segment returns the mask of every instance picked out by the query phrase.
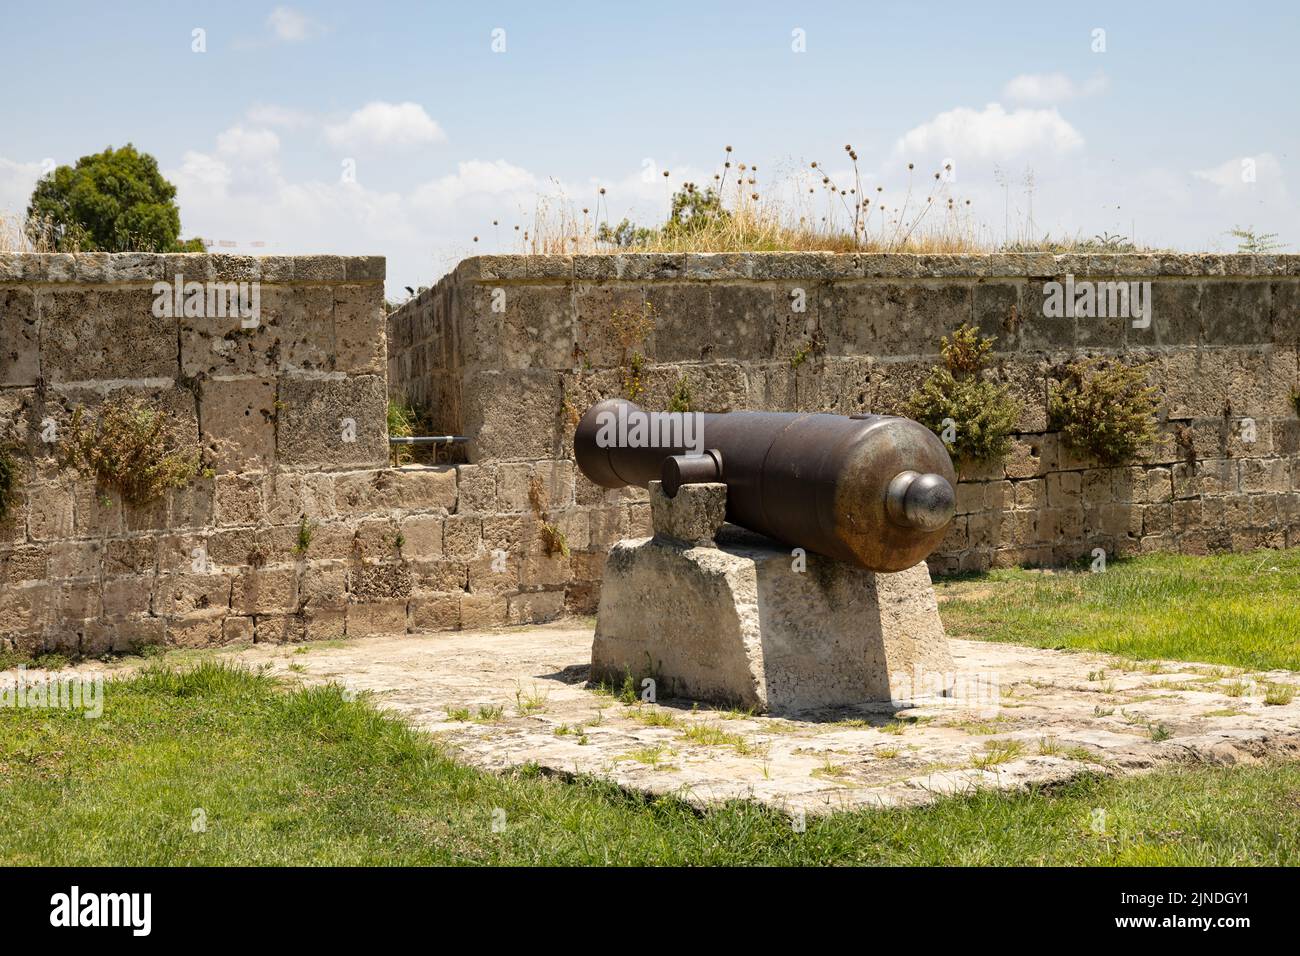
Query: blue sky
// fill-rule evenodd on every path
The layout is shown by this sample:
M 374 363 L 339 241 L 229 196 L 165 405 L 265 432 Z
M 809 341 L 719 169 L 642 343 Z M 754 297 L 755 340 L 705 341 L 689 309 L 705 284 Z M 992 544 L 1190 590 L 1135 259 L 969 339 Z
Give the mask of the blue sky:
M 375 3 L 89 2 L 7 4 L 0 48 L 7 88 L 0 100 L 0 209 L 21 210 L 41 169 L 127 140 L 154 154 L 178 188 L 185 234 L 230 242 L 237 251 L 378 253 L 389 257 L 390 289 L 429 283 L 465 253 L 512 247 L 511 224 L 526 222 L 538 195 L 566 194 L 580 207 L 605 184 L 611 216 L 662 217 L 667 185 L 646 169 L 707 182 L 726 142 L 772 176 L 817 161 L 843 172 L 845 142 L 856 146 L 868 182 L 901 192 L 908 160 L 927 171 L 953 161 L 951 195 L 965 199 L 991 237 L 1029 228 L 1025 169 L 1033 169 L 1033 230 L 1062 234 L 1111 232 L 1180 248 L 1233 249 L 1227 230 L 1237 224 L 1279 234 L 1293 252 L 1300 246 L 1299 5 L 1292 3 L 885 4 L 851 3 Z M 505 52 L 491 49 L 496 29 L 504 30 Z M 205 52 L 193 51 L 195 30 L 203 30 Z M 1104 30 L 1105 51 L 1096 53 L 1096 29 Z

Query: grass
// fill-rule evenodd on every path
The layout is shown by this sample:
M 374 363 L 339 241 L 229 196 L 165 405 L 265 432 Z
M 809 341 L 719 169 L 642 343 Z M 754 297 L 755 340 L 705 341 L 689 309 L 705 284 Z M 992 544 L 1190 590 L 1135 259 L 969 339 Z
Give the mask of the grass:
M 1026 217 L 1012 233 L 1007 222 L 1000 241 L 968 198 L 959 195 L 951 168 L 920 169 L 909 163 L 879 175 L 899 174 L 887 187 L 880 176 L 868 176 L 859 168 L 857 154 L 850 144 L 835 161 L 788 162 L 762 166 L 742 160 L 729 145 L 724 148 L 709 182 L 695 183 L 674 175 L 672 170 L 649 171 L 662 190 L 664 221 L 647 225 L 613 218 L 610 205 L 624 197 L 610 197 L 605 186 L 595 186 L 588 200 L 577 199 L 560 190 L 539 196 L 530 217 L 499 216 L 484 224 L 484 240 L 490 251 L 530 254 L 713 253 L 800 251 L 875 253 L 1120 253 L 1150 251 L 1119 235 L 1039 237 Z M 1032 177 L 1025 178 L 1023 204 L 1032 208 Z M 481 236 L 475 235 L 467 252 L 479 252 Z
M 1122 778 L 1090 776 L 1060 787 L 1011 795 L 988 791 L 948 798 L 923 808 L 845 813 L 808 819 L 805 833 L 796 832 L 787 817 L 752 803 L 736 802 L 702 813 L 673 797 L 641 797 L 592 779 L 560 780 L 530 768 L 501 776 L 458 764 L 432 737 L 416 732 L 335 686 L 292 690 L 263 674 L 198 659 L 183 666 L 160 662 L 107 686 L 101 719 L 56 710 L 0 709 L 0 864 L 821 864 L 1178 865 L 1300 864 L 1300 762 L 1229 768 L 1181 767 Z M 1159 659 L 1216 662 L 1201 685 L 1284 705 L 1295 698 L 1291 684 L 1250 682 L 1251 671 L 1297 666 L 1296 617 L 1289 598 L 1300 581 L 1300 551 L 1202 558 L 1159 556 L 1112 562 L 1104 574 L 999 572 L 940 583 L 944 619 L 953 634 L 1114 653 L 1118 660 L 1088 677 L 1101 690 L 1114 673 L 1160 673 Z M 605 692 L 648 727 L 679 727 L 680 743 L 760 754 L 753 744 L 713 723 L 687 723 L 673 712 L 641 702 L 630 674 Z M 1098 754 L 1045 736 L 1034 743 L 989 739 L 970 765 L 992 770 L 1021 756 L 1039 754 L 1101 764 Z M 503 705 L 452 707 L 449 719 L 491 724 L 504 718 Z M 644 746 L 622 756 L 652 769 L 663 769 L 676 752 L 668 746 Z M 1117 711 L 1138 732 L 1160 741 L 1169 729 L 1134 710 Z M 514 711 L 540 713 L 545 696 L 520 686 Z M 969 721 L 962 727 L 974 735 L 1006 730 L 1007 722 Z M 910 718 L 879 726 L 904 746 Z M 829 757 L 813 774 L 838 780 L 845 771 Z M 586 743 L 586 726 L 558 726 L 554 733 Z M 1092 811 L 1106 809 L 1106 833 L 1092 832 Z M 876 750 L 880 759 L 897 758 L 905 748 L 891 743 Z M 505 829 L 493 832 L 494 811 L 504 811 Z M 191 828 L 197 810 L 207 822 L 202 833 Z M 1203 716 L 1232 716 L 1230 707 Z
M 1009 762 L 1024 754 L 1024 744 L 1018 741 L 1008 740 L 990 740 L 985 743 L 983 752 L 975 756 L 972 760 L 972 766 L 978 769 L 989 769 L 1003 763 Z
M 1295 696 L 1296 690 L 1295 685 L 1276 683 L 1267 683 L 1265 692 L 1264 703 L 1269 706 L 1283 706 L 1291 703 Z
M 749 755 L 761 752 L 762 748 L 757 747 L 745 739 L 742 735 L 725 731 L 714 724 L 691 724 L 682 731 L 681 737 L 683 741 L 702 746 L 719 747 L 728 747 L 741 755 Z
M 1209 662 L 1253 670 L 1284 669 L 1300 670 L 1300 605 L 1293 598 L 1300 590 L 1300 549 L 1205 556 L 1155 555 L 1109 562 L 1105 572 L 1070 571 L 1047 573 L 1021 569 L 999 570 L 980 575 L 938 582 L 943 618 L 950 636 L 981 638 L 1049 648 L 1100 651 L 1139 661 L 1172 660 Z
M 788 818 L 753 804 L 735 803 L 702 815 L 674 798 L 642 799 L 589 779 L 568 783 L 527 771 L 499 777 L 455 763 L 431 741 L 332 686 L 288 691 L 263 674 L 203 662 L 186 673 L 158 666 L 108 686 L 103 717 L 94 721 L 61 711 L 0 710 L 0 796 L 7 824 L 0 832 L 0 861 L 9 864 L 253 865 L 274 864 L 1283 864 L 1300 862 L 1300 764 L 1171 771 L 1120 780 L 1089 778 L 1054 791 L 1002 796 L 991 793 L 948 799 L 926 808 L 849 813 L 807 820 L 806 832 L 795 833 Z M 1088 823 L 1095 807 L 1107 809 L 1107 834 L 1093 834 Z M 667 751 L 649 747 L 640 757 L 659 763 Z M 496 810 L 505 811 L 502 833 L 491 830 Z M 201 833 L 192 827 L 198 809 L 207 820 Z

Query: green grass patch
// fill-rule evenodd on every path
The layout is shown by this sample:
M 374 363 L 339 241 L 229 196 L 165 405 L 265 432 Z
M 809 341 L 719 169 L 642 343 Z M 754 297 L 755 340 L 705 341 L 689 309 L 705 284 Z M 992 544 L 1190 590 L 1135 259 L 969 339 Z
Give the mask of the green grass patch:
M 1205 556 L 1156 555 L 1110 562 L 1104 572 L 1060 571 L 1050 574 L 1015 568 L 938 582 L 942 617 L 950 635 L 1011 642 L 1047 648 L 1100 651 L 1138 660 L 1162 659 L 1207 662 L 1257 670 L 1280 668 L 1300 670 L 1300 603 L 1293 598 L 1300 592 L 1300 549 Z
M 641 798 L 589 779 L 566 783 L 529 770 L 502 776 L 476 771 L 451 760 L 433 741 L 334 686 L 288 690 L 263 674 L 207 662 L 185 672 L 159 665 L 106 687 L 104 716 L 95 720 L 56 710 L 0 710 L 0 800 L 6 823 L 0 830 L 0 863 L 65 865 L 376 864 L 1294 864 L 1300 861 L 1300 764 L 1170 771 L 1119 780 L 1088 778 L 1054 791 L 1006 795 L 986 793 L 946 799 L 928 808 L 847 813 L 808 819 L 806 832 L 796 833 L 788 818 L 752 803 L 735 803 L 704 814 L 673 798 Z M 1107 833 L 1092 833 L 1090 822 L 1094 807 L 1107 809 Z M 669 751 L 649 747 L 640 757 L 659 766 Z

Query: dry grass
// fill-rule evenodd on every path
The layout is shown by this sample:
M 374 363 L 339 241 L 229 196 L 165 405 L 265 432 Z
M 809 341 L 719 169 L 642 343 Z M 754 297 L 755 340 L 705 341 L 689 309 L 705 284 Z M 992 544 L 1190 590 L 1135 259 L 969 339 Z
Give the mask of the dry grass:
M 47 219 L 37 218 L 26 219 L 0 210 L 0 252 L 16 252 L 45 253 L 59 251 L 72 252 L 81 251 L 75 247 L 55 248 L 53 224 Z
M 649 226 L 611 220 L 605 187 L 598 187 L 590 202 L 580 204 L 561 191 L 538 198 L 530 222 L 504 227 L 515 242 L 502 244 L 503 220 L 493 219 L 492 228 L 502 251 L 556 255 L 646 252 L 654 253 L 799 251 L 936 254 L 985 253 L 998 251 L 1097 252 L 1143 252 L 1122 236 L 1029 239 L 1030 223 L 1026 223 L 1013 242 L 998 242 L 978 222 L 969 199 L 954 195 L 948 169 L 922 171 L 907 163 L 905 187 L 895 195 L 881 186 L 865 186 L 855 150 L 846 144 L 847 170 L 832 174 L 818 161 L 777 172 L 770 183 L 760 177 L 758 165 L 738 161 L 729 145 L 709 184 L 674 180 L 670 170 L 661 172 L 667 214 L 662 224 Z M 707 215 L 680 215 L 703 208 Z

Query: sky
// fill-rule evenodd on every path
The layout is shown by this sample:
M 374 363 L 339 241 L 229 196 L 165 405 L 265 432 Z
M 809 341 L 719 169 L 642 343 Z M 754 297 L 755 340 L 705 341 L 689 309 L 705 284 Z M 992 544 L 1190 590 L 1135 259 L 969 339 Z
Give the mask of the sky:
M 42 172 L 126 141 L 154 155 L 178 191 L 183 236 L 198 236 L 229 252 L 374 254 L 388 257 L 389 295 L 432 283 L 467 254 L 517 251 L 515 225 L 528 226 L 539 200 L 591 208 L 602 185 L 609 219 L 662 220 L 673 185 L 712 180 L 727 144 L 768 178 L 803 176 L 813 160 L 840 182 L 849 176 L 845 143 L 856 150 L 863 186 L 899 199 L 913 177 L 951 165 L 943 190 L 963 204 L 983 237 L 1115 235 L 1185 250 L 1235 251 L 1234 226 L 1277 235 L 1288 251 L 1300 251 L 1300 3 L 1290 2 L 958 3 L 709 3 L 296 2 L 1 2 L 5 90 L 0 99 L 0 213 L 20 214 Z

